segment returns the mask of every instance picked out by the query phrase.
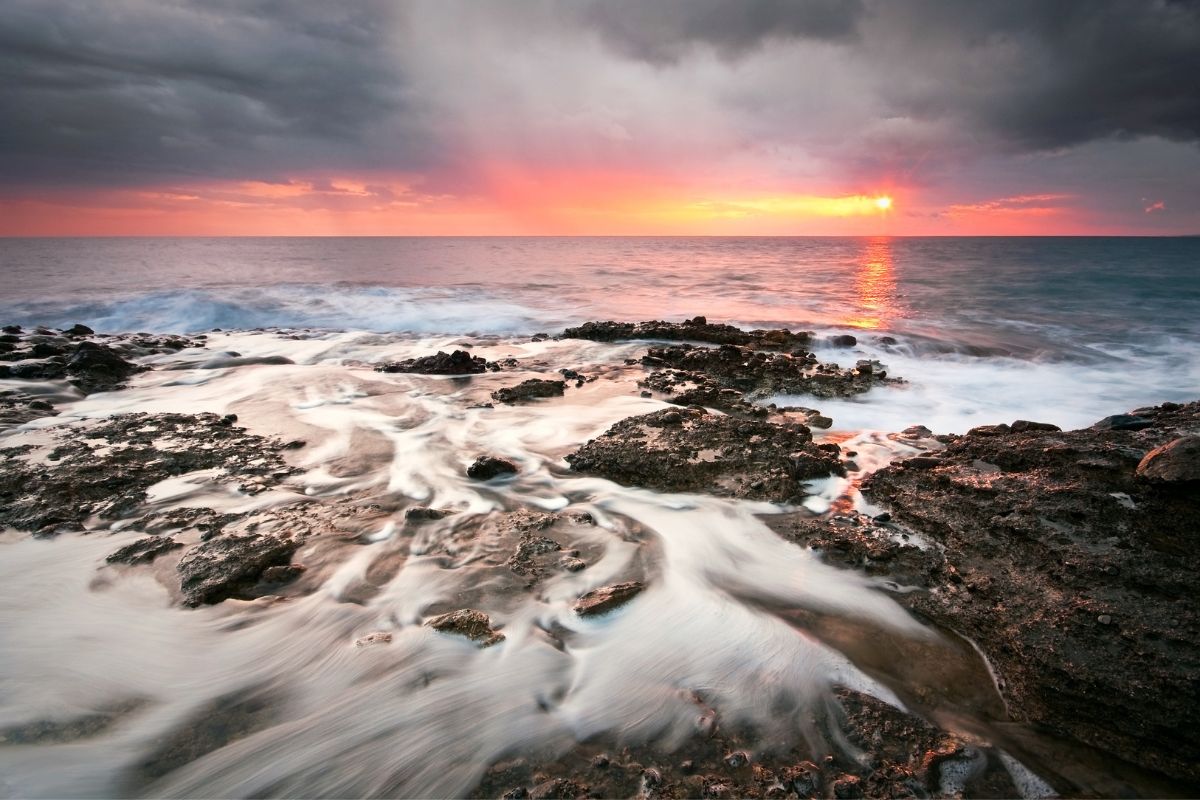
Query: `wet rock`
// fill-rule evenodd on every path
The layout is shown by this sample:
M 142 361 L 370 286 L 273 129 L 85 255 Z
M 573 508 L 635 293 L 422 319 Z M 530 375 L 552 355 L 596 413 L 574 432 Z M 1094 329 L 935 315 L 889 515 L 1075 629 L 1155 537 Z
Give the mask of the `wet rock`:
M 1140 416 L 1128 414 L 1119 414 L 1106 417 L 1094 424 L 1092 428 L 1098 430 L 1116 430 L 1133 431 L 1142 430 L 1154 425 L 1154 420 Z
M 176 541 L 170 537 L 158 536 L 149 536 L 137 540 L 117 550 L 106 558 L 106 562 L 110 564 L 123 564 L 132 565 L 152 562 L 158 556 L 175 549 L 183 547 L 182 543 Z
M 499 370 L 500 366 L 477 356 L 473 356 L 464 350 L 456 350 L 449 354 L 440 351 L 433 355 L 425 356 L 377 365 L 375 371 L 387 373 L 400 373 L 458 375 L 478 374 L 486 372 Z
M 419 523 L 422 522 L 440 520 L 454 513 L 452 509 L 445 509 L 433 508 L 422 506 L 413 506 L 405 510 L 405 520 Z
M 48 402 L 18 391 L 0 392 L 0 429 L 22 425 L 35 419 L 58 414 L 57 410 Z M 5 377 L 4 367 L 0 365 L 0 378 Z
M 575 612 L 581 616 L 593 616 L 606 613 L 627 603 L 646 588 L 641 582 L 631 581 L 603 587 L 592 590 L 580 597 L 574 605 Z
M 12 335 L 21 334 L 23 331 L 22 327 L 18 325 L 4 325 L 0 330 L 6 335 Z
M 844 334 L 842 335 L 837 335 L 830 338 L 830 344 L 835 347 L 850 348 L 857 346 L 857 338 L 852 335 Z
M 1135 471 L 1138 477 L 1150 482 L 1175 484 L 1200 481 L 1200 436 L 1188 436 L 1173 440 L 1152 450 L 1139 463 Z
M 526 402 L 534 399 L 560 396 L 564 394 L 565 382 L 560 380 L 530 379 L 515 386 L 500 389 L 491 393 L 492 398 L 498 402 L 509 404 Z
M 783 353 L 767 353 L 735 345 L 723 345 L 716 348 L 699 347 L 684 344 L 650 348 L 642 363 L 649 368 L 669 368 L 703 376 L 723 388 L 738 391 L 748 399 L 781 394 L 808 394 L 819 397 L 848 397 L 863 393 L 876 386 L 901 383 L 898 379 L 888 378 L 885 370 L 879 369 L 866 372 L 855 369 L 842 369 L 836 365 L 820 363 L 810 356 L 796 356 Z
M 375 645 L 387 644 L 393 642 L 393 634 L 385 631 L 378 631 L 362 636 L 355 640 L 355 646 L 360 648 Z
M 123 358 L 109 346 L 84 341 L 79 344 L 66 362 L 65 372 L 70 376 L 70 381 L 82 391 L 88 393 L 113 390 L 121 387 L 124 381 L 139 371 L 139 367 Z
M 974 427 L 968 431 L 967 436 L 997 436 L 1009 433 L 1012 430 L 1009 425 L 1002 423 Z
M 78 323 L 63 332 L 69 336 L 87 336 L 94 335 L 95 331 L 89 327 Z
M 480 647 L 487 647 L 504 640 L 504 635 L 493 628 L 490 618 L 486 613 L 473 609 L 460 609 L 455 611 L 440 615 L 426 621 L 425 625 L 439 631 L 463 636 L 480 643 Z
M 487 455 L 478 457 L 467 469 L 465 474 L 472 479 L 486 481 L 498 477 L 518 473 L 518 468 L 514 463 L 506 459 Z
M 927 619 L 968 636 L 982 648 L 1002 680 L 1012 715 L 1063 740 L 1078 742 L 1194 786 L 1200 779 L 1200 607 L 1195 589 L 1194 565 L 1200 557 L 1200 494 L 1136 476 L 1139 463 L 1144 476 L 1171 442 L 1200 435 L 1200 403 L 1148 410 L 1131 427 L 1116 416 L 1117 423 L 1077 431 L 1025 430 L 953 438 L 941 453 L 937 469 L 913 470 L 900 463 L 876 472 L 862 484 L 867 498 L 891 512 L 895 531 L 914 531 L 937 545 L 896 571 L 909 583 L 927 589 L 898 596 L 900 601 Z M 1122 609 L 1134 610 L 1118 628 L 1095 622 Z M 846 538 L 847 530 L 827 526 L 829 539 Z
M 265 584 L 271 584 L 278 585 L 288 583 L 295 580 L 306 571 L 306 567 L 302 564 L 292 563 L 278 565 L 269 567 L 262 572 L 260 576 L 260 581 Z
M 213 414 L 123 414 L 96 421 L 84 421 L 46 429 L 56 444 L 44 463 L 32 462 L 20 456 L 5 459 L 0 475 L 0 525 L 28 531 L 53 530 L 62 525 L 78 526 L 95 514 L 103 519 L 117 519 L 134 515 L 146 501 L 146 489 L 161 480 L 193 471 L 221 468 L 223 473 L 211 479 L 219 483 L 241 483 L 253 492 L 265 490 L 298 470 L 287 465 L 280 454 L 281 444 L 276 440 L 250 434 L 239 428 L 218 426 L 219 418 Z
M 242 597 L 259 582 L 267 568 L 286 563 L 298 545 L 294 541 L 271 535 L 246 534 L 221 536 L 202 543 L 186 552 L 177 567 L 184 604 L 190 606 L 218 603 L 230 597 Z
M 1043 423 L 1024 420 L 1016 420 L 1011 425 L 1012 432 L 1041 431 L 1060 431 L 1061 427 L 1048 423 Z
M 731 325 L 709 323 L 704 317 L 696 317 L 682 323 L 651 321 L 636 323 L 607 321 L 601 322 L 587 322 L 580 326 L 566 329 L 562 334 L 563 338 L 575 338 L 606 342 L 637 340 L 701 341 L 716 344 L 732 344 L 752 346 L 759 349 L 782 350 L 808 346 L 812 338 L 811 332 L 794 332 L 784 329 L 744 331 Z
M 560 561 L 560 565 L 566 570 L 570 572 L 576 572 L 581 571 L 587 567 L 586 562 L 579 558 L 571 556 L 567 556 Z
M 699 408 L 660 411 L 624 419 L 565 458 L 574 471 L 603 477 L 625 484 L 665 491 L 705 492 L 739 497 L 786 502 L 803 497 L 805 480 L 843 472 L 837 458 L 813 445 L 810 430 L 800 423 L 775 423 L 710 414 Z

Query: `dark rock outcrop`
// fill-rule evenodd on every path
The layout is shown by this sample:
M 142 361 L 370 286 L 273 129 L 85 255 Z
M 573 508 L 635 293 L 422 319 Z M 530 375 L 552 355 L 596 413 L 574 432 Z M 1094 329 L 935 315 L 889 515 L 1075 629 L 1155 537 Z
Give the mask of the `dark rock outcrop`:
M 183 546 L 182 544 L 167 536 L 148 536 L 137 540 L 121 548 L 108 556 L 105 561 L 110 564 L 120 563 L 130 565 L 149 563 L 160 555 Z
M 497 371 L 501 368 L 494 362 L 489 362 L 481 357 L 473 356 L 464 350 L 455 350 L 448 354 L 442 351 L 437 352 L 436 354 L 377 365 L 375 371 L 387 373 L 404 373 L 446 375 L 459 375 L 480 374 L 489 371 Z
M 594 616 L 606 613 L 627 603 L 644 590 L 644 585 L 636 580 L 602 587 L 590 591 L 578 598 L 573 608 L 575 612 L 581 616 Z
M 521 403 L 540 398 L 563 396 L 565 389 L 565 382 L 561 380 L 529 379 L 515 386 L 503 388 L 491 393 L 493 399 L 500 403 L 511 404 Z
M 1001 677 L 1012 716 L 1060 738 L 1079 742 L 1197 787 L 1200 783 L 1200 598 L 1196 591 L 1195 565 L 1200 559 L 1200 495 L 1193 482 L 1154 481 L 1154 465 L 1165 457 L 1160 474 L 1176 475 L 1170 453 L 1193 453 L 1179 462 L 1195 466 L 1193 444 L 1200 433 L 1200 403 L 1137 410 L 1133 427 L 1120 421 L 1073 432 L 997 425 L 985 433 L 951 438 L 938 456 L 901 461 L 870 476 L 862 486 L 868 498 L 889 510 L 890 522 L 793 523 L 787 535 L 818 547 L 829 559 L 927 589 L 898 596 L 900 600 L 925 618 L 967 635 L 981 647 Z M 916 533 L 935 544 L 920 550 L 903 540 Z
M 488 615 L 475 609 L 461 609 L 436 616 L 426 621 L 425 625 L 442 632 L 463 636 L 479 643 L 479 647 L 487 647 L 504 640 L 504 634 L 499 632 L 494 628 Z
M 487 481 L 501 476 L 514 474 L 518 472 L 517 466 L 509 460 L 493 456 L 484 455 L 478 457 L 466 470 L 467 476 L 473 479 Z
M 587 322 L 580 326 L 566 329 L 562 334 L 562 338 L 575 338 L 606 342 L 641 340 L 698 341 L 716 344 L 730 344 L 750 346 L 758 349 L 789 350 L 809 345 L 812 339 L 812 332 L 794 332 L 784 329 L 759 330 L 745 331 L 730 325 L 709 323 L 704 317 L 696 317 L 681 323 L 658 321 L 649 321 L 637 323 L 606 321 Z
M 771 354 L 735 345 L 723 345 L 717 348 L 698 347 L 684 344 L 662 347 L 651 347 L 641 361 L 647 368 L 667 367 L 693 374 L 702 374 L 723 387 L 739 391 L 750 398 L 771 396 L 777 394 L 808 394 L 819 397 L 846 397 L 863 393 L 876 386 L 901 383 L 871 362 L 864 362 L 851 369 L 843 369 L 834 364 L 822 364 L 809 354 L 795 356 L 782 353 Z
M 843 472 L 837 457 L 813 444 L 809 429 L 800 423 L 773 423 L 712 414 L 698 408 L 681 408 L 632 417 L 621 421 L 565 458 L 575 471 L 604 477 L 620 483 L 665 491 L 701 492 L 779 502 L 795 501 L 803 497 L 803 481 Z
M 220 536 L 198 545 L 184 554 L 177 567 L 184 604 L 191 606 L 217 603 L 227 598 L 247 596 L 269 567 L 286 564 L 297 545 L 295 541 L 278 536 L 254 534 Z
M 86 393 L 92 393 L 100 391 L 110 391 L 121 387 L 123 382 L 140 370 L 137 365 L 123 358 L 115 351 L 107 346 L 85 341 L 79 344 L 66 362 L 65 371 L 70 377 L 70 382 Z

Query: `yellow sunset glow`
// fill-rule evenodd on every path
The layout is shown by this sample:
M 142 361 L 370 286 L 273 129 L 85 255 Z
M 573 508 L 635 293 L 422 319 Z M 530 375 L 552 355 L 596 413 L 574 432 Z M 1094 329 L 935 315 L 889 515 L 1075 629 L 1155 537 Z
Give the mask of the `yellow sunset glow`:
M 875 206 L 879 209 L 884 211 L 889 210 L 892 206 L 893 202 L 891 196 L 880 196 L 875 198 Z

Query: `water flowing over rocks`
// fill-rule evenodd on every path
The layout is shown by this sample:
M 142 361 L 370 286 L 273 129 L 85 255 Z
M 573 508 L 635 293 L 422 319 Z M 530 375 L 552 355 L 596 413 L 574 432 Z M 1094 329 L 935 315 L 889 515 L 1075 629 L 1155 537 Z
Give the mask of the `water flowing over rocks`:
M 296 472 L 284 462 L 280 454 L 283 444 L 224 423 L 216 414 L 135 414 L 116 415 L 99 421 L 78 422 L 48 429 L 54 443 L 43 448 L 45 463 L 24 452 L 3 451 L 3 468 L 0 472 L 0 525 L 48 536 L 63 530 L 84 530 L 84 523 L 94 515 L 109 520 L 130 516 L 146 501 L 146 489 L 163 480 L 199 470 L 222 469 L 217 480 L 238 485 L 245 493 L 258 493 Z
M 627 603 L 644 590 L 644 585 L 637 581 L 631 581 L 595 589 L 580 597 L 574 606 L 575 612 L 581 616 L 591 616 L 604 614 Z
M 711 414 L 700 408 L 680 408 L 627 418 L 565 457 L 574 471 L 604 477 L 619 483 L 665 491 L 698 492 L 779 502 L 796 502 L 804 496 L 804 481 L 845 471 L 835 455 L 814 445 L 809 427 L 796 422 L 775 423 Z

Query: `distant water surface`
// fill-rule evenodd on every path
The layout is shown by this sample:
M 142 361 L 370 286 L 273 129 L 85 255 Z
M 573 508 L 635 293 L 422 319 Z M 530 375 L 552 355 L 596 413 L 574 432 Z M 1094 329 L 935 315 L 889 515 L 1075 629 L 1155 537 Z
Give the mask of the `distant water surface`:
M 914 412 L 935 415 L 950 407 L 1007 413 L 1008 408 L 1075 406 L 1079 419 L 1110 403 L 1153 402 L 1200 394 L 1200 238 L 983 238 L 466 237 L 460 238 L 218 238 L 0 239 L 0 320 L 63 327 L 80 321 L 100 331 L 200 331 L 215 328 L 303 327 L 425 334 L 526 335 L 592 319 L 679 319 L 700 314 L 714 321 L 857 333 L 863 343 L 858 356 L 880 357 L 927 393 L 891 398 L 887 407 L 909 420 Z M 878 350 L 883 335 L 899 339 L 899 345 Z M 894 421 L 872 417 L 857 422 L 884 425 Z

